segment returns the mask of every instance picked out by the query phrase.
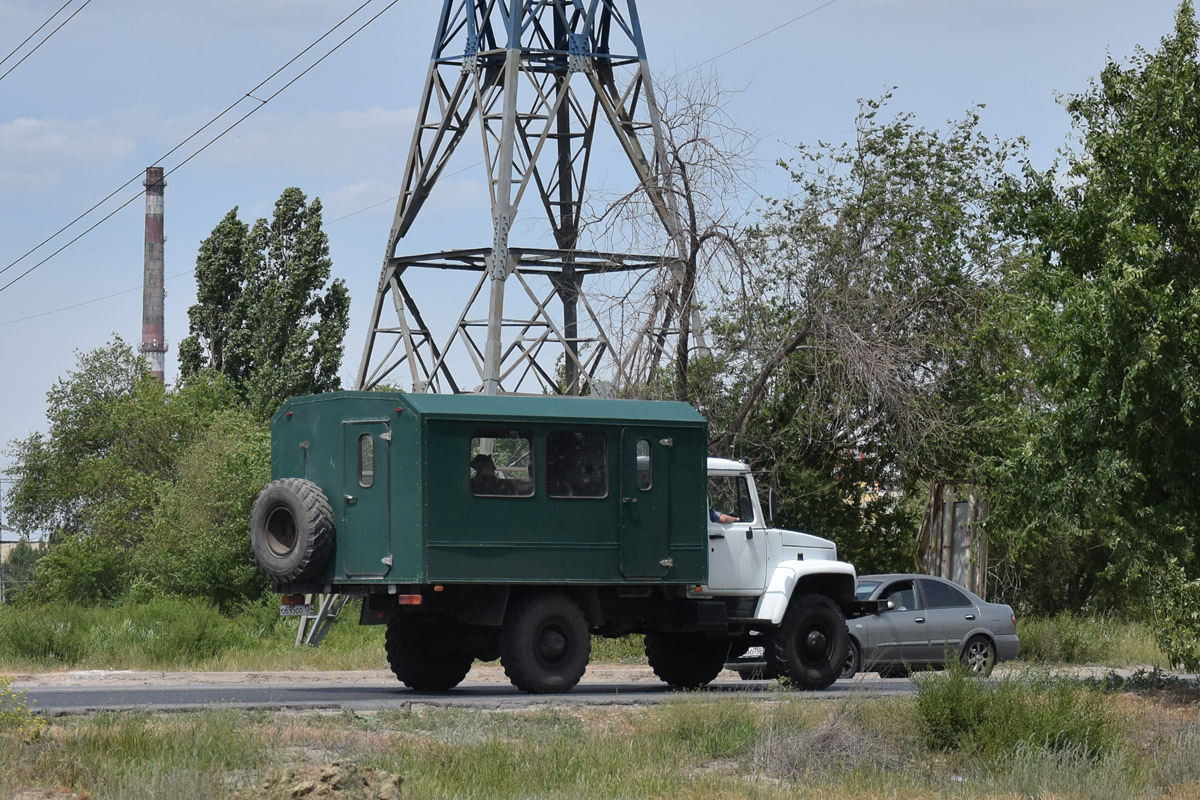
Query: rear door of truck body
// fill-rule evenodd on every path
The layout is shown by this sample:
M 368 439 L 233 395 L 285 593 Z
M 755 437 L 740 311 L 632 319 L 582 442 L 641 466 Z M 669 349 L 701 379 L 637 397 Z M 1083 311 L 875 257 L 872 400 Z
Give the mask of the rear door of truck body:
M 339 522 L 337 529 L 344 572 L 348 578 L 383 578 L 391 570 L 390 509 L 390 480 L 389 459 L 391 436 L 389 424 L 381 420 L 343 422 L 343 496 L 329 498 Z
M 673 565 L 670 556 L 670 456 L 662 431 L 639 427 L 625 427 L 621 434 L 620 488 L 621 518 L 621 569 L 623 577 L 630 579 L 653 579 L 665 577 Z

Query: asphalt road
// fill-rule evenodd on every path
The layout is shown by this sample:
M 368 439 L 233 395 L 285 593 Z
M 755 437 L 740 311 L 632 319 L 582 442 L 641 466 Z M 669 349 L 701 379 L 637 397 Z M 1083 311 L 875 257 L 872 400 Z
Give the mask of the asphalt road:
M 294 683 L 283 679 L 277 681 L 212 685 L 208 682 L 136 685 L 109 685 L 31 686 L 25 689 L 37 712 L 49 715 L 75 714 L 106 710 L 193 710 L 205 708 L 278 709 L 312 710 L 337 709 L 368 711 L 422 707 L 466 707 L 486 709 L 520 709 L 548 705 L 635 705 L 661 703 L 679 695 L 662 684 L 642 681 L 593 682 L 586 680 L 565 695 L 527 695 L 498 682 L 465 682 L 451 692 L 416 692 L 395 681 Z M 865 675 L 849 681 L 839 681 L 823 692 L 784 691 L 776 681 L 717 680 L 704 692 L 711 696 L 748 695 L 766 699 L 796 698 L 829 699 L 851 696 L 914 694 L 914 684 L 906 679 L 883 680 Z

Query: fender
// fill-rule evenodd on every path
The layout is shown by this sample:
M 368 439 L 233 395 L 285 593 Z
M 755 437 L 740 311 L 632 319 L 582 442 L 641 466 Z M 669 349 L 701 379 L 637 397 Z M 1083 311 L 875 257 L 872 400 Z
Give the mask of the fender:
M 770 621 L 773 626 L 781 623 L 796 586 L 807 579 L 818 577 L 826 581 L 838 583 L 846 582 L 849 586 L 848 595 L 852 600 L 856 581 L 856 572 L 851 564 L 835 561 L 818 561 L 788 560 L 777 563 L 771 575 L 765 592 L 760 596 L 754 619 Z

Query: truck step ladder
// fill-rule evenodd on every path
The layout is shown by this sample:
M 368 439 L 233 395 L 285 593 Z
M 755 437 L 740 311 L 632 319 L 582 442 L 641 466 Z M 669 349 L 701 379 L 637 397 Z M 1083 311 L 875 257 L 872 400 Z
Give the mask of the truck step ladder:
M 300 616 L 299 623 L 295 645 L 299 646 L 304 643 L 315 648 L 321 643 L 332 625 L 338 618 L 349 597 L 343 594 L 327 594 L 313 595 L 305 595 L 305 604 L 316 604 L 315 614 Z

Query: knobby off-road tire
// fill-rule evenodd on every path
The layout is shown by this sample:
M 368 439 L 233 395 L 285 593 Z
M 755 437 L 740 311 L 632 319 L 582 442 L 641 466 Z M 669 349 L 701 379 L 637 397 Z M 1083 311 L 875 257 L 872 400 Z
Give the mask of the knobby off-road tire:
M 577 684 L 585 672 L 590 654 L 591 638 L 586 620 L 579 606 L 567 596 L 555 593 L 546 593 L 521 598 L 509 606 L 501 632 L 500 645 L 501 664 L 512 684 L 522 691 L 539 694 L 567 692 Z
M 969 674 L 985 677 L 991 674 L 995 664 L 996 657 L 995 646 L 986 636 L 976 635 L 969 640 L 962 651 L 962 661 Z
M 431 621 L 423 620 L 404 614 L 396 614 L 390 620 L 386 631 L 385 648 L 390 667 L 398 679 L 410 688 L 419 691 L 445 691 L 457 686 L 468 673 L 474 660 L 471 654 L 463 649 L 453 634 L 453 626 L 448 628 Z
M 717 677 L 724 667 L 729 651 L 729 640 L 710 640 L 701 636 L 681 634 L 646 634 L 645 639 L 645 650 L 648 662 L 656 676 L 673 688 L 682 689 L 698 689 L 708 684 Z
M 331 505 L 321 489 L 310 481 L 294 477 L 271 482 L 260 493 L 253 506 L 251 524 L 251 541 L 254 558 L 260 569 L 279 584 L 297 583 L 318 576 L 333 552 L 335 537 L 334 517 Z
M 830 598 L 816 594 L 804 594 L 793 598 L 780 627 L 771 637 L 771 660 L 783 677 L 798 688 L 806 690 L 820 690 L 832 685 L 841 673 L 845 662 L 848 634 L 844 617 L 840 609 Z

